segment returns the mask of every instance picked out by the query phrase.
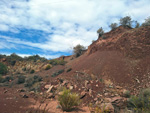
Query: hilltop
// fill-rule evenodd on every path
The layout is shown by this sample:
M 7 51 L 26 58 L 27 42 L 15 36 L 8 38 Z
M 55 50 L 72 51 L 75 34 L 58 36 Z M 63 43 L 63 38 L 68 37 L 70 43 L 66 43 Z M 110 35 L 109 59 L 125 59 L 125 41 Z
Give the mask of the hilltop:
M 8 68 L 8 72 L 6 76 L 2 76 L 4 80 L 7 76 L 11 76 L 15 77 L 10 82 L 2 83 L 1 86 L 6 84 L 9 86 L 12 82 L 16 89 L 24 88 L 23 84 L 16 85 L 16 81 L 20 75 L 24 75 L 27 79 L 33 77 L 34 81 L 35 81 L 31 87 L 27 87 L 26 91 L 21 95 L 27 95 L 32 98 L 34 93 L 38 91 L 40 92 L 40 95 L 44 95 L 44 92 L 48 89 L 52 90 L 51 94 L 49 98 L 55 98 L 58 90 L 60 86 L 65 86 L 70 89 L 74 92 L 78 92 L 83 100 L 84 104 L 88 105 L 90 102 L 95 103 L 100 102 L 98 101 L 104 102 L 108 101 L 111 102 L 120 109 L 124 109 L 126 98 L 123 96 L 125 91 L 129 91 L 133 94 L 137 95 L 141 89 L 150 87 L 150 31 L 150 26 L 148 26 L 137 28 L 133 28 L 126 26 L 120 26 L 106 33 L 101 36 L 89 46 L 87 50 L 82 55 L 78 57 L 70 56 L 63 56 L 59 58 L 51 60 L 44 60 L 39 59 L 35 61 L 33 60 L 15 60 L 15 63 L 9 61 L 8 58 L 1 58 L 0 61 L 5 64 L 6 64 Z M 37 81 L 36 77 L 38 78 L 42 77 Z M 31 73 L 32 69 L 35 72 Z M 27 80 L 24 80 L 26 85 Z

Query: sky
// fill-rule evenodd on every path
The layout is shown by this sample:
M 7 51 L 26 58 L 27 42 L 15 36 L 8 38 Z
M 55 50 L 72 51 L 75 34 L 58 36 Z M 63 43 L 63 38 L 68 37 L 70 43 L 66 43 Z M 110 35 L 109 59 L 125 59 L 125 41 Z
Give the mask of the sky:
M 143 23 L 146 18 L 150 16 L 150 0 L 0 0 L 0 54 L 4 54 L 9 55 L 15 53 L 23 57 L 37 54 L 43 57 L 50 58 L 55 58 L 64 55 L 71 55 L 72 53 L 73 47 L 79 44 L 83 45 L 87 47 L 91 44 L 93 40 L 97 40 L 98 37 L 96 31 L 101 27 L 103 27 L 104 31 L 107 32 L 110 30 L 109 25 L 115 22 L 119 23 L 119 19 L 126 16 L 130 16 L 132 20 L 136 20 L 140 23 Z

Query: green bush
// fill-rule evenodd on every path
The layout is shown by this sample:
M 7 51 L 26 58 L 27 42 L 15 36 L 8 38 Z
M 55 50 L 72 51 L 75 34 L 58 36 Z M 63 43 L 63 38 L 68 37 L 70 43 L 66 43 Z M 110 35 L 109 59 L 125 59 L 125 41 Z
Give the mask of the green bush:
M 34 78 L 33 77 L 30 77 L 26 78 L 24 86 L 27 87 L 31 87 L 34 83 Z
M 144 89 L 138 96 L 131 96 L 128 103 L 128 107 L 134 108 L 135 111 L 141 113 L 146 113 L 144 112 L 150 110 L 150 88 L 146 88 L 148 89 Z
M 55 77 L 64 72 L 64 69 L 60 70 L 59 71 L 52 74 L 51 77 Z
M 42 77 L 38 75 L 33 75 L 35 76 L 31 76 L 27 78 L 26 78 L 24 86 L 27 87 L 32 87 L 33 84 L 38 82 L 42 81 Z
M 30 74 L 33 74 L 35 71 L 33 68 L 30 72 Z
M 124 92 L 123 96 L 127 98 L 129 98 L 131 95 L 130 90 L 129 92 L 128 90 Z
M 49 64 L 54 65 L 65 65 L 67 62 L 63 60 L 55 59 L 53 59 L 49 61 Z
M 126 16 L 120 19 L 120 24 L 123 26 L 130 26 L 131 28 L 132 21 L 130 20 L 132 20 L 130 16 Z
M 1 74 L 0 75 L 0 84 L 3 80 L 3 78 Z
M 72 69 L 73 68 L 69 68 L 69 70 L 68 68 L 66 72 L 70 72 Z
M 12 76 L 5 76 L 7 77 L 3 78 L 1 82 L 4 83 L 4 82 L 8 82 L 14 80 L 14 77 Z
M 4 75 L 5 74 L 7 73 L 7 66 L 0 62 L 0 74 Z
M 78 57 L 82 55 L 86 49 L 83 45 L 77 44 L 79 45 L 77 45 L 73 48 L 73 52 L 76 58 L 77 57 Z
M 22 67 L 22 71 L 26 71 L 27 70 L 25 66 L 23 69 Z
M 141 25 L 144 26 L 150 26 L 150 18 L 149 16 L 146 20 L 145 18 L 145 22 Z
M 48 70 L 52 67 L 49 65 L 50 64 L 46 65 L 45 70 Z
M 78 106 L 79 106 L 80 102 L 81 102 L 78 94 L 74 93 L 71 93 L 71 91 L 65 88 L 64 88 L 62 92 L 58 97 L 59 104 L 60 104 L 63 111 L 70 111 L 74 108 Z
M 13 66 L 16 64 L 16 61 L 14 60 L 9 63 Z
M 20 84 L 24 83 L 25 81 L 25 79 L 26 77 L 22 75 L 18 76 L 18 78 L 17 83 Z
M 37 82 L 38 82 L 42 81 L 42 77 L 38 75 L 34 75 L 33 77 L 34 79 L 34 83 Z
M 116 23 L 112 23 L 109 27 L 113 30 L 117 28 L 118 26 L 118 24 Z
M 98 38 L 102 36 L 104 33 L 104 31 L 102 27 L 97 30 L 98 36 Z

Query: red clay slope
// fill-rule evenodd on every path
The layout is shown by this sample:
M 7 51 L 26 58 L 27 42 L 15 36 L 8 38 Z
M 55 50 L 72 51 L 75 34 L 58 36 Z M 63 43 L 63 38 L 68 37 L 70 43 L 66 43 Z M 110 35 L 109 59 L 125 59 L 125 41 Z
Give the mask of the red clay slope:
M 75 78 L 71 76 L 75 76 L 78 74 L 74 72 L 77 71 L 85 73 L 86 73 L 90 76 L 92 74 L 96 76 L 96 78 L 101 79 L 110 79 L 113 83 L 121 85 L 137 87 L 137 86 L 142 87 L 146 87 L 150 86 L 149 79 L 150 81 L 150 30 L 150 26 L 133 29 L 132 29 L 128 27 L 125 28 L 121 26 L 116 29 L 104 34 L 103 37 L 105 37 L 108 39 L 102 40 L 102 37 L 99 37 L 99 39 L 89 46 L 87 52 L 83 55 L 76 59 L 68 63 L 68 67 L 72 67 L 72 71 L 68 73 L 63 73 L 69 78 L 70 76 L 73 80 Z M 81 74 L 83 75 L 78 75 L 86 79 L 86 78 L 85 74 Z

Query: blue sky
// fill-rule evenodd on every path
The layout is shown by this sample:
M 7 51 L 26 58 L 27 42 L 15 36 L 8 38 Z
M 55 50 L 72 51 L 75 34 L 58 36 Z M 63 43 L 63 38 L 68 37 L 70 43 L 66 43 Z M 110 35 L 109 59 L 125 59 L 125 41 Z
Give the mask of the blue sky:
M 21 56 L 26 56 L 38 54 L 41 56 L 48 58 L 54 58 L 58 57 L 62 55 L 68 55 L 72 54 L 72 48 L 78 44 L 83 45 L 87 47 L 91 44 L 92 40 L 96 40 L 97 36 L 96 32 L 98 28 L 103 27 L 106 32 L 110 30 L 108 26 L 112 23 L 115 22 L 119 23 L 119 19 L 127 15 L 131 16 L 133 20 L 136 20 L 141 23 L 148 17 L 150 16 L 150 0 L 0 0 L 0 54 L 4 54 L 8 55 L 12 53 L 15 53 Z

